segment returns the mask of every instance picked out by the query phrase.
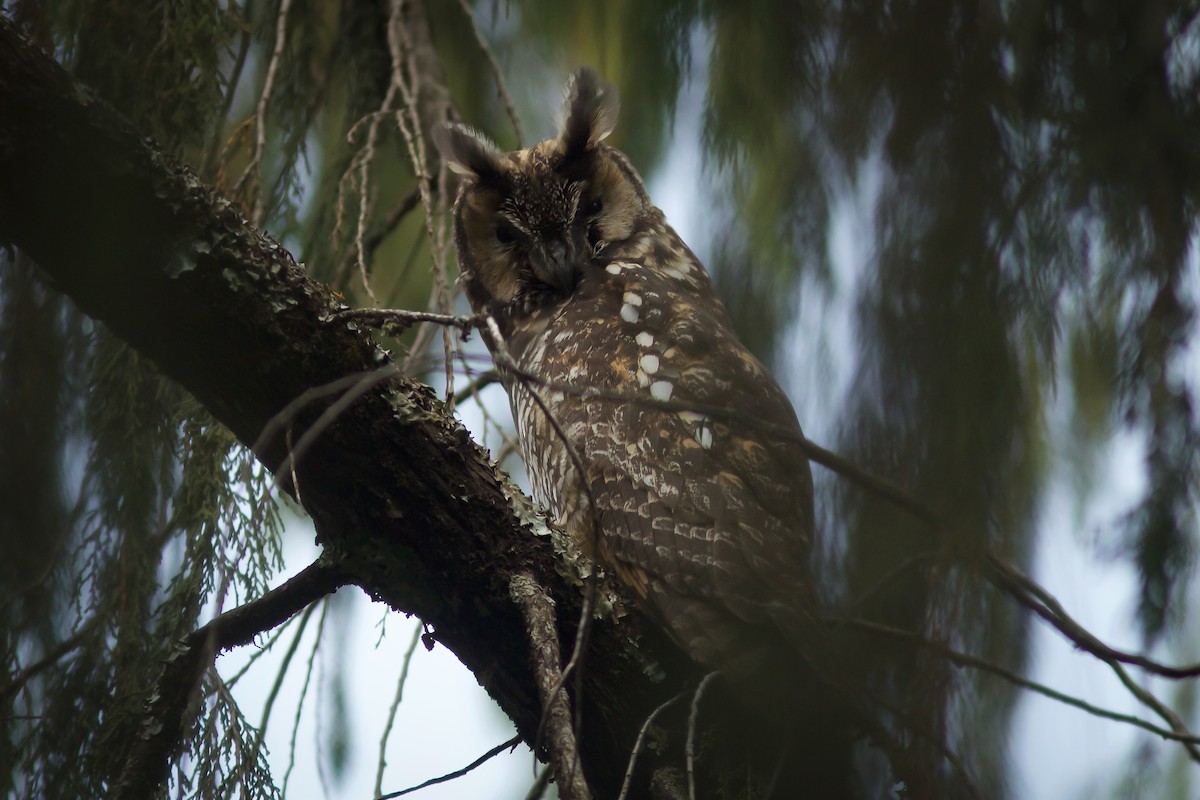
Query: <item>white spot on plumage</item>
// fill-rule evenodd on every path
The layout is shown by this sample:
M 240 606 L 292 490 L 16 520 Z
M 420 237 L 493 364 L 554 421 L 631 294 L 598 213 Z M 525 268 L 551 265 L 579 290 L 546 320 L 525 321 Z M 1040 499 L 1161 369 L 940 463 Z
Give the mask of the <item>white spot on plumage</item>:
M 651 375 L 656 374 L 660 366 L 659 357 L 653 354 L 645 354 L 639 360 L 639 366 L 646 374 Z
M 624 303 L 634 306 L 641 306 L 643 301 L 641 296 L 633 292 L 625 292 L 622 299 Z
M 652 398 L 659 401 L 665 402 L 670 400 L 673 392 L 673 385 L 670 381 L 661 380 L 653 382 L 650 386 L 650 393 Z
M 680 262 L 673 262 L 672 265 L 665 268 L 664 272 L 667 276 L 682 280 L 688 280 L 691 276 L 689 266 L 685 264 L 684 268 L 675 265 Z
M 639 309 L 633 305 L 626 303 L 621 308 L 619 313 L 622 319 L 631 324 L 636 323 L 639 319 Z
M 637 344 L 643 347 L 651 347 L 654 343 L 654 339 L 653 335 L 646 331 L 642 331 L 635 336 L 635 340 Z
M 705 422 L 699 425 L 696 430 L 696 439 L 702 448 L 707 450 L 712 448 L 714 441 L 713 429 Z
M 650 383 L 649 377 L 645 371 L 639 368 L 636 374 L 638 385 L 643 388 L 647 387 Z
M 608 273 L 615 275 L 619 275 L 623 270 L 623 266 L 620 264 L 614 264 L 609 265 L 605 268 Z

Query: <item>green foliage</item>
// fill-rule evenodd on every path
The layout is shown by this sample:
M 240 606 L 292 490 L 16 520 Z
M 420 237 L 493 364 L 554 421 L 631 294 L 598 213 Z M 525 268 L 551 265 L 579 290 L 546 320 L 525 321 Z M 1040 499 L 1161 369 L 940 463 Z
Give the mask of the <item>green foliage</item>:
M 256 730 L 250 725 L 224 686 L 219 684 L 219 678 L 214 678 L 219 685 L 204 687 L 208 705 L 199 716 L 199 728 L 193 741 L 196 749 L 195 772 L 180 771 L 178 778 L 181 787 L 188 791 L 186 796 L 195 800 L 254 797 L 268 800 L 284 796 L 274 781 Z

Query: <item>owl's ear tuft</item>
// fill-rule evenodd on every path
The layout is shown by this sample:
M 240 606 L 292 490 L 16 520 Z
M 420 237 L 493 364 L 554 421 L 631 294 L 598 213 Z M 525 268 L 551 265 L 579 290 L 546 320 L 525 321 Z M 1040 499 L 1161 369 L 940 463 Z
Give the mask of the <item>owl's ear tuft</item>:
M 500 152 L 486 136 L 473 128 L 457 123 L 448 123 L 435 127 L 432 134 L 435 145 L 449 168 L 458 174 L 473 178 L 481 184 L 497 186 L 502 182 L 502 171 L 500 165 Z
M 567 159 L 585 154 L 611 134 L 616 125 L 620 105 L 617 91 L 611 84 L 603 83 L 595 71 L 587 67 L 580 67 L 569 79 L 566 87 L 565 116 L 558 138 L 560 152 Z

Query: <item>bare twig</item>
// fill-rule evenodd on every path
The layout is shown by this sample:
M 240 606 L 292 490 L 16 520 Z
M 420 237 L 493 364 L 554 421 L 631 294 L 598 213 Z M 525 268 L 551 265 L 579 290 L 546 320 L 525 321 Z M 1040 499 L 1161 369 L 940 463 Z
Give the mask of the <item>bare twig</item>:
M 266 118 L 267 106 L 271 98 L 276 77 L 286 44 L 286 31 L 293 0 L 282 0 L 276 24 L 275 41 L 255 115 L 256 137 L 253 155 L 233 189 L 234 194 L 239 191 L 249 176 L 255 171 L 259 172 L 259 184 L 254 203 L 253 222 L 260 227 L 263 221 L 265 184 L 261 174 L 263 157 L 266 147 Z
M 686 767 L 688 794 L 689 800 L 696 800 L 694 767 L 695 763 L 695 741 L 698 724 L 700 703 L 708 687 L 715 678 L 720 675 L 720 671 L 713 671 L 704 676 L 698 685 L 693 695 L 688 721 L 686 744 Z
M 294 497 L 296 502 L 300 509 L 306 513 L 299 483 L 296 467 L 297 460 L 294 456 L 293 427 L 289 424 L 286 429 L 285 436 L 288 453 L 287 459 L 290 465 L 290 479 Z
M 645 737 L 650 727 L 659 714 L 684 697 L 686 693 L 680 693 L 661 704 L 648 716 L 641 726 L 630 755 L 621 789 L 616 800 L 626 800 L 632 783 L 638 757 L 642 749 Z
M 262 656 L 271 651 L 278 642 L 298 618 L 294 616 L 271 631 L 270 635 L 262 645 L 256 647 L 241 667 L 230 677 L 221 677 L 227 686 L 231 688 L 235 686 Z M 306 616 L 302 615 L 299 619 L 303 620 Z
M 331 403 L 304 433 L 296 444 L 295 449 L 289 452 L 275 472 L 277 481 L 281 475 L 290 475 L 294 463 L 299 461 L 322 433 L 329 428 L 346 409 L 375 386 L 394 377 L 400 371 L 395 364 L 389 363 L 379 369 L 353 376 L 354 381 L 335 402 Z M 333 383 L 340 383 L 347 378 L 343 378 Z M 265 434 L 260 434 L 261 441 Z
M 930 552 L 919 552 L 901 562 L 876 581 L 855 598 L 846 610 L 848 616 L 852 616 L 864 608 L 893 582 L 913 570 L 928 565 L 936 559 L 935 554 Z
M 417 0 L 392 0 L 389 13 L 387 42 L 391 63 L 391 86 L 398 90 L 404 102 L 395 117 L 398 128 L 405 142 L 421 196 L 433 265 L 433 283 L 429 306 L 449 311 L 451 300 L 446 269 L 448 242 L 445 229 L 446 209 L 446 166 L 439 161 L 436 178 L 438 207 L 435 216 L 433 196 L 435 186 L 427 169 L 426 133 L 437 123 L 449 121 L 449 102 L 437 105 L 429 101 L 444 87 L 430 83 L 431 70 L 440 70 L 435 57 L 431 59 L 432 49 L 423 4 Z M 447 393 L 453 394 L 453 373 L 450 356 L 453 343 L 448 330 L 443 330 Z M 428 344 L 432 335 L 430 326 L 422 326 L 410 355 L 418 356 Z
M 507 113 L 513 125 L 517 147 L 520 148 L 524 139 L 520 120 L 507 88 L 501 69 L 491 48 L 479 27 L 476 15 L 468 0 L 459 0 L 459 5 L 470 21 L 476 40 L 490 67 L 496 83 L 498 93 L 505 107 Z
M 1165 665 L 1139 654 L 1119 650 L 1106 644 L 1071 617 L 1053 595 L 1014 565 L 994 555 L 989 555 L 987 561 L 991 577 L 1008 593 L 1051 625 L 1078 647 L 1106 661 L 1114 661 L 1131 665 L 1160 676 L 1176 680 L 1200 677 L 1200 663 L 1179 667 Z
M 522 741 L 519 734 L 509 740 L 493 748 L 466 766 L 458 770 L 426 781 L 420 784 L 400 791 L 378 796 L 375 800 L 388 800 L 408 794 L 430 786 L 450 781 L 463 776 L 480 766 L 487 761 L 506 750 L 514 749 Z
M 1109 665 L 1121 682 L 1133 696 L 1167 723 L 1174 732 L 1180 735 L 1195 738 L 1178 714 L 1168 707 L 1146 689 L 1137 684 L 1120 664 L 1110 661 Z M 1197 746 L 1197 742 L 1180 739 L 1193 761 L 1200 763 L 1200 750 Z
M 400 222 L 418 203 L 420 199 L 419 189 L 414 188 L 405 194 L 388 213 L 383 221 L 376 229 L 347 249 L 336 269 L 331 284 L 336 287 L 341 285 L 350 267 L 356 264 L 359 259 L 365 260 L 373 256 L 375 251 Z
M 284 427 L 290 424 L 299 412 L 312 403 L 322 398 L 340 393 L 356 385 L 365 378 L 373 379 L 386 372 L 385 378 L 399 373 L 394 364 L 387 364 L 368 373 L 353 373 L 320 386 L 307 389 L 278 412 L 268 421 L 252 446 L 250 451 L 261 457 L 269 446 Z
M 228 117 L 246 61 L 250 45 L 251 35 L 249 25 L 242 30 L 239 40 L 238 52 L 228 73 L 222 107 L 216 119 L 223 123 Z M 203 170 L 201 174 L 207 179 L 211 179 L 219 161 L 218 155 L 225 155 L 220 150 L 221 139 L 220 135 L 213 135 L 203 162 Z
M 829 620 L 837 624 L 904 641 L 933 651 L 955 664 L 976 669 L 992 674 L 1018 686 L 1079 709 L 1093 715 L 1141 728 L 1164 738 L 1192 745 L 1200 744 L 1200 739 L 1191 733 L 1182 733 L 1160 727 L 1131 715 L 1123 714 L 1095 706 L 1085 701 L 1026 678 L 1009 669 L 990 661 L 955 650 L 940 642 L 934 641 L 916 633 L 864 620 L 841 618 Z
M 553 602 L 530 573 L 519 573 L 510 579 L 510 595 L 521 611 L 530 640 L 534 673 L 542 705 L 542 724 L 548 732 L 550 756 L 558 778 L 559 796 L 567 800 L 586 800 L 591 797 L 580 766 L 577 744 L 566 694 L 562 689 L 561 658 Z
M 499 374 L 494 370 L 488 370 L 478 374 L 467 386 L 457 392 L 454 397 L 454 402 L 456 406 L 475 396 L 485 388 L 499 382 Z
M 481 315 L 454 315 L 423 311 L 400 309 L 379 309 L 358 308 L 339 311 L 329 315 L 328 322 L 333 323 L 349 320 L 380 328 L 390 334 L 397 335 L 418 322 L 429 322 L 439 325 L 454 327 L 466 334 L 484 324 L 485 317 Z
M 314 667 L 326 627 L 330 603 L 321 601 L 321 614 L 318 620 L 316 631 L 304 672 L 304 681 L 301 687 L 300 695 L 294 706 L 291 735 L 289 741 L 289 761 L 284 776 L 281 794 L 286 798 L 288 784 L 296 762 L 296 748 L 300 727 L 300 723 L 314 672 Z

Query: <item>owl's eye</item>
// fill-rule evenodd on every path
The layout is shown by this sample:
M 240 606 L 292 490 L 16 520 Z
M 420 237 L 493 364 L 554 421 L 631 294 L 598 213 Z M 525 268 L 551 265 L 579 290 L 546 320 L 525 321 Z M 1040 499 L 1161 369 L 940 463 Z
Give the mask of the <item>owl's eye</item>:
M 581 213 L 588 218 L 599 214 L 603 207 L 601 196 L 596 196 L 585 201 L 581 208 Z
M 512 223 L 502 218 L 497 225 L 495 233 L 498 242 L 504 245 L 509 245 L 515 243 L 520 237 L 520 231 Z

